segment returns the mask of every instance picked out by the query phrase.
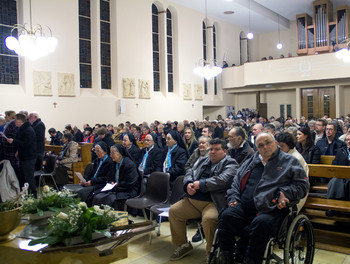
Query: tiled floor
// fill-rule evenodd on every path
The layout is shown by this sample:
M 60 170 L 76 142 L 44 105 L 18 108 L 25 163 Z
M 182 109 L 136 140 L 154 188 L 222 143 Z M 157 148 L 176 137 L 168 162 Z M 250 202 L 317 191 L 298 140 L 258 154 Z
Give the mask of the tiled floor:
M 170 257 L 175 247 L 171 244 L 171 240 L 169 222 L 164 222 L 161 226 L 161 234 L 158 238 L 155 232 L 152 232 L 152 245 L 149 244 L 149 236 L 146 235 L 129 243 L 128 248 L 128 258 L 117 262 L 113 262 L 113 264 L 158 264 L 169 263 L 176 264 L 174 263 L 184 264 L 205 263 L 206 258 L 205 251 L 205 243 L 201 244 L 201 242 L 193 243 L 194 249 L 192 253 L 179 261 L 173 262 L 169 260 Z M 314 264 L 350 264 L 350 255 L 343 254 L 319 249 L 315 250 Z M 195 233 L 197 228 L 196 225 L 188 225 L 187 232 L 189 240 Z M 145 219 L 138 217 L 137 218 L 129 217 L 136 222 L 142 221 Z

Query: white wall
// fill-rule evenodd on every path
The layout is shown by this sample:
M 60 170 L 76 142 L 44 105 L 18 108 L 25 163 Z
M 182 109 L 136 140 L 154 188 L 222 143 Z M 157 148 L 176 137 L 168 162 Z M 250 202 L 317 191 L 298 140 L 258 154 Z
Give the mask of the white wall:
M 33 24 L 39 23 L 43 25 L 49 25 L 58 41 L 58 45 L 56 51 L 46 57 L 33 62 L 20 58 L 21 67 L 20 72 L 21 80 L 20 85 L 0 85 L 0 95 L 1 99 L 0 112 L 25 109 L 29 111 L 38 111 L 47 128 L 53 127 L 62 130 L 65 124 L 70 123 L 79 127 L 86 123 L 92 125 L 98 122 L 118 124 L 127 120 L 137 123 L 144 121 L 165 120 L 202 119 L 203 114 L 202 109 L 204 105 L 215 105 L 220 106 L 231 105 L 234 97 L 228 94 L 220 89 L 221 81 L 220 77 L 218 95 L 213 96 L 213 82 L 209 81 L 209 95 L 203 95 L 203 100 L 183 100 L 183 83 L 189 83 L 192 87 L 192 97 L 195 84 L 203 84 L 203 80 L 194 75 L 192 71 L 195 65 L 202 56 L 202 21 L 206 15 L 181 6 L 176 5 L 165 0 L 158 1 L 164 9 L 169 8 L 173 11 L 175 28 L 173 33 L 178 42 L 174 44 L 175 60 L 177 64 L 175 71 L 176 76 L 174 93 L 160 92 L 151 92 L 151 99 L 138 99 L 138 80 L 149 80 L 153 88 L 151 14 L 152 0 L 126 0 L 112 1 L 111 19 L 112 59 L 112 90 L 100 90 L 99 67 L 99 50 L 98 46 L 99 36 L 99 21 L 92 21 L 92 38 L 93 89 L 79 89 L 79 39 L 78 0 L 32 0 Z M 218 60 L 222 59 L 225 51 L 233 61 L 238 61 L 239 56 L 237 48 L 240 29 L 228 24 L 209 17 L 209 23 L 216 23 L 218 36 Z M 33 96 L 33 71 L 43 71 L 51 73 L 53 96 Z M 57 73 L 67 73 L 74 74 L 75 82 L 75 97 L 58 97 Z M 136 87 L 136 98 L 122 98 L 122 78 L 130 78 L 135 79 Z M 98 13 L 98 1 L 92 1 L 92 15 L 93 19 Z M 28 3 L 24 1 L 24 14 L 23 21 L 29 21 Z M 119 104 L 121 98 L 125 101 L 125 114 L 119 114 Z

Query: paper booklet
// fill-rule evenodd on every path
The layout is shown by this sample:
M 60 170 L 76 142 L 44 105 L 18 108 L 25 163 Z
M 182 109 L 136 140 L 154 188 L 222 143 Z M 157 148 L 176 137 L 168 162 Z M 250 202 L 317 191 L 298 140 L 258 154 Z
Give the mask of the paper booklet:
M 108 191 L 112 189 L 113 189 L 113 187 L 117 185 L 117 183 L 111 184 L 112 183 L 107 183 L 101 191 L 101 192 Z
M 84 178 L 80 172 L 75 172 L 76 176 L 80 179 L 81 183 L 85 184 L 86 182 L 85 178 Z

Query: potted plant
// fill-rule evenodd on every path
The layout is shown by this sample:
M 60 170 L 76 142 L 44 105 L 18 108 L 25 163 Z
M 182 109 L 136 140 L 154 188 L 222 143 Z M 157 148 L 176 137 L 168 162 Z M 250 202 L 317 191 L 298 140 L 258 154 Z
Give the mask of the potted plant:
M 15 238 L 15 235 L 14 235 L 10 233 L 19 225 L 21 218 L 22 213 L 22 209 L 19 204 L 18 201 L 19 197 L 16 197 L 15 199 L 1 203 L 0 204 L 0 240 L 1 242 L 11 240 Z

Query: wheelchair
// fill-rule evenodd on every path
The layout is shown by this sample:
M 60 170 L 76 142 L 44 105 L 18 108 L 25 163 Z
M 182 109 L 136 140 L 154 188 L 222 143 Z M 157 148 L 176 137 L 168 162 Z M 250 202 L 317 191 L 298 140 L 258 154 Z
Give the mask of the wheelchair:
M 286 216 L 282 223 L 276 236 L 270 239 L 266 247 L 262 264 L 282 263 L 289 264 L 303 263 L 308 264 L 313 262 L 315 248 L 315 244 L 313 227 L 309 219 L 303 214 L 298 214 L 297 206 L 293 205 L 290 209 L 291 212 Z M 208 264 L 220 264 L 219 256 L 220 250 L 218 243 L 217 234 L 218 230 L 216 230 L 213 241 L 213 243 L 209 257 Z M 237 245 L 239 242 L 239 237 L 238 237 L 234 246 L 233 254 L 231 263 L 239 263 L 237 256 Z M 283 250 L 283 259 L 273 251 L 277 248 Z M 248 232 L 249 226 L 246 228 Z

